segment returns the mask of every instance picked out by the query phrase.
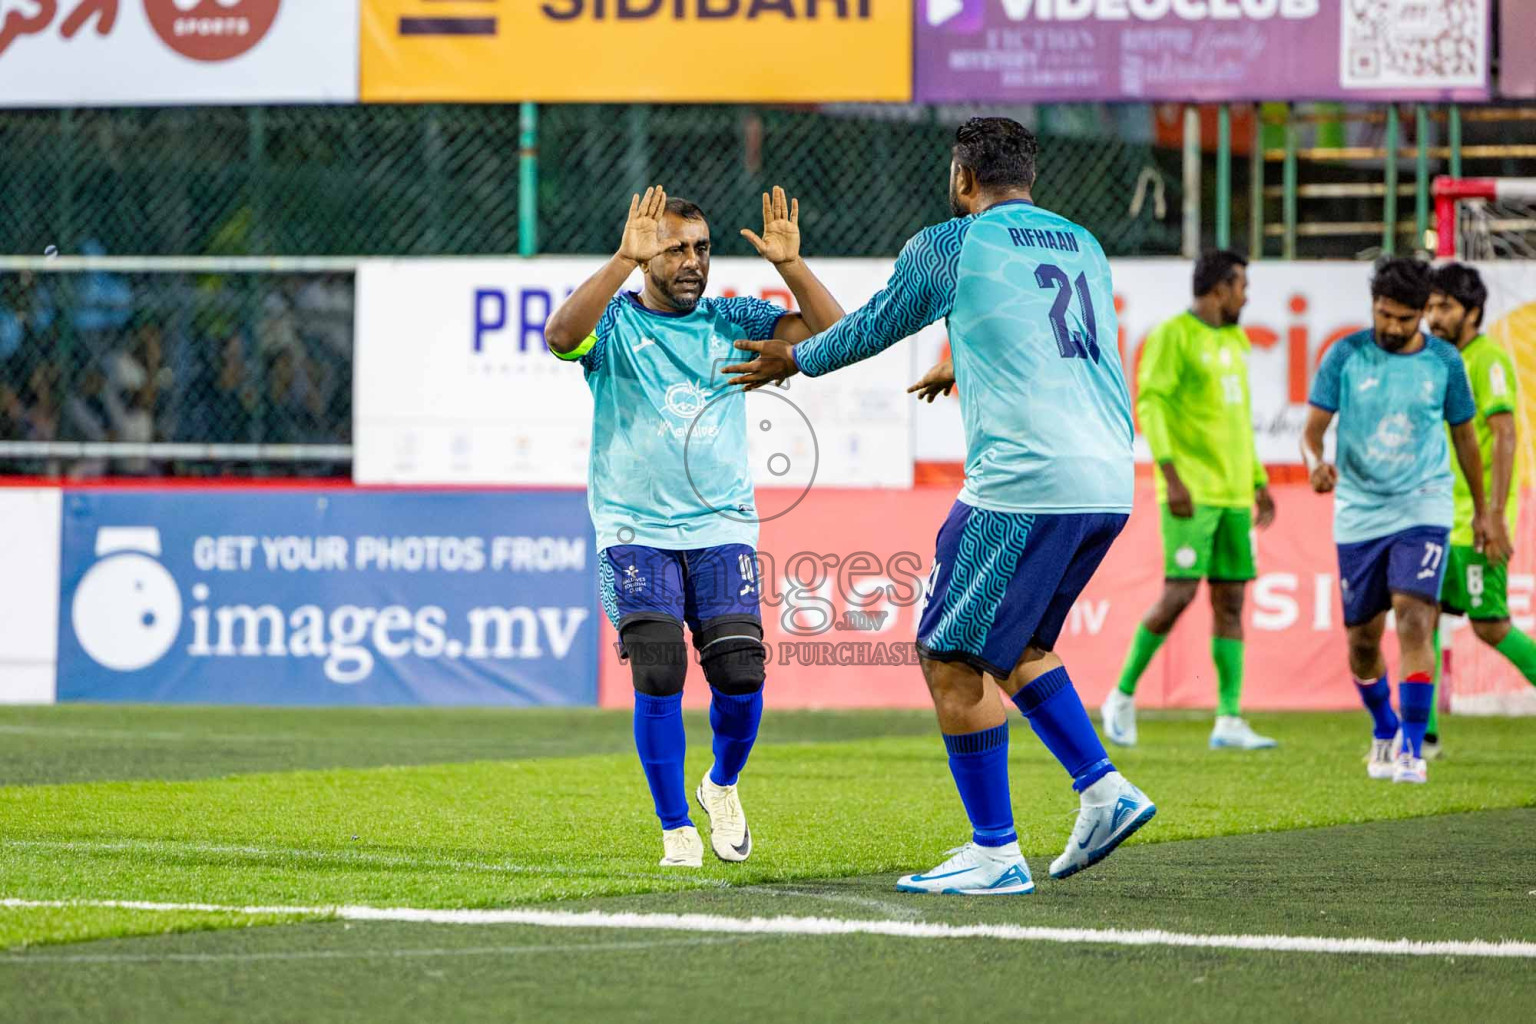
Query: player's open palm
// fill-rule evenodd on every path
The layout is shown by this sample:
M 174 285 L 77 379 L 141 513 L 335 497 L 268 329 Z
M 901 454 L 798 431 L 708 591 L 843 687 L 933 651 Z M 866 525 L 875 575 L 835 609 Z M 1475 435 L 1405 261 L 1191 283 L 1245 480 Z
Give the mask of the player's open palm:
M 637 195 L 633 196 L 618 255 L 639 264 L 645 264 L 667 250 L 667 246 L 660 238 L 661 221 L 664 214 L 667 198 L 663 188 L 658 185 L 647 189 L 643 196 Z
M 782 187 L 775 186 L 770 194 L 762 194 L 764 228 L 761 236 L 744 227 L 740 233 L 756 250 L 764 258 L 777 266 L 797 260 L 800 254 L 800 230 L 798 224 L 799 212 L 798 199 L 789 199 Z

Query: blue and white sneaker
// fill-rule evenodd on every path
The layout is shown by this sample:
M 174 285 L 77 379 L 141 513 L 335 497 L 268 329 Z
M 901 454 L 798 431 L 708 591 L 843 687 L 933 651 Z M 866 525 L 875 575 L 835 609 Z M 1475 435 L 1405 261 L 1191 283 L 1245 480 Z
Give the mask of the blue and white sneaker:
M 1001 847 L 987 847 L 971 842 L 950 851 L 950 858 L 925 873 L 905 876 L 897 882 L 897 889 L 906 892 L 969 895 L 1031 894 L 1035 888 L 1027 862 L 1021 854 L 1016 841 Z
M 1208 743 L 1211 749 L 1263 750 L 1277 747 L 1277 740 L 1257 734 L 1244 719 L 1234 716 L 1218 716 Z
M 1096 864 L 1111 854 L 1116 848 L 1155 816 L 1157 809 L 1147 796 L 1118 772 L 1111 772 L 1082 793 L 1079 815 L 1063 854 L 1051 864 L 1051 878 L 1063 879 Z

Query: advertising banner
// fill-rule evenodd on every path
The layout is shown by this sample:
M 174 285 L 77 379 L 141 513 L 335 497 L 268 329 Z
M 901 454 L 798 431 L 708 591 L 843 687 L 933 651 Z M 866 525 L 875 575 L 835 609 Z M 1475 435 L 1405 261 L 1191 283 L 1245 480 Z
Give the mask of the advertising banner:
M 915 99 L 919 102 L 1004 102 L 1318 100 L 1486 100 L 1489 96 L 1490 0 L 918 0 Z
M 1499 95 L 1509 98 L 1536 98 L 1536 5 L 1527 0 L 1501 0 L 1499 72 Z
M 0 704 L 53 703 L 55 693 L 59 566 L 60 493 L 56 488 L 0 487 L 0 575 L 0 678 Z
M 68 490 L 64 500 L 58 640 L 58 698 L 67 700 L 290 705 L 581 705 L 595 702 L 596 576 L 584 496 L 579 493 L 376 493 L 324 490 Z
M 94 106 L 354 102 L 358 99 L 358 0 L 18 0 L 0 3 L 0 106 Z
M 764 633 L 770 652 L 765 700 L 771 708 L 930 707 L 930 699 L 912 647 L 938 530 L 954 498 L 954 491 L 930 487 L 904 492 L 813 492 L 791 515 L 764 525 L 761 542 Z M 1278 516 L 1272 528 L 1255 534 L 1259 577 L 1249 588 L 1244 617 L 1247 645 L 1244 705 L 1249 710 L 1360 710 L 1359 698 L 1350 680 L 1332 530 L 1332 499 L 1292 483 L 1275 487 Z M 1163 564 L 1158 511 L 1149 480 L 1141 480 L 1131 521 L 1069 614 L 1057 647 L 1086 703 L 1095 708 L 1116 682 L 1135 627 L 1162 590 Z M 1210 613 L 1203 591 L 1154 660 L 1136 695 L 1143 708 L 1213 708 L 1217 684 L 1210 654 Z M 1482 646 L 1461 619 L 1452 634 L 1454 700 L 1474 711 L 1498 710 L 1531 690 L 1498 654 Z M 1536 629 L 1534 547 L 1525 543 L 1510 574 L 1510 609 L 1516 626 Z M 616 658 L 614 631 L 603 621 L 602 705 L 623 708 L 633 703 L 630 669 Z M 705 707 L 709 692 L 695 663 L 685 693 L 686 706 Z M 1529 537 L 1536 524 L 1529 494 L 1518 536 Z M 1383 647 L 1395 673 L 1397 643 L 1389 637 Z
M 542 330 L 553 310 L 602 263 L 593 257 L 528 260 L 366 260 L 357 272 L 355 375 L 355 479 L 360 483 L 585 485 L 593 404 L 580 365 L 554 358 L 545 347 Z M 789 390 L 763 389 L 745 395 L 753 471 L 760 485 L 910 486 L 912 478 L 911 402 L 905 394 L 911 357 L 898 346 L 844 374 L 791 381 Z M 794 301 L 774 268 L 761 259 L 720 258 L 711 263 L 710 295 L 755 295 L 788 307 Z M 816 261 L 815 271 L 849 310 L 862 303 L 885 283 L 892 264 L 875 260 Z M 717 339 L 724 354 L 737 339 Z M 642 286 L 638 271 L 625 290 Z M 926 333 L 942 342 L 943 331 L 936 327 Z
M 769 102 L 906 101 L 911 99 L 912 0 L 482 0 L 448 5 L 437 0 L 369 0 L 362 12 L 362 96 L 368 102 Z

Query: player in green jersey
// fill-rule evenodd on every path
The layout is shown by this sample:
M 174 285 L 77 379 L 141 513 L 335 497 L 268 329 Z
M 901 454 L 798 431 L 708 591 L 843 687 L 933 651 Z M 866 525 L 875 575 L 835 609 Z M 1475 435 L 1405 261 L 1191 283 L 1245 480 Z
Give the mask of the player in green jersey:
M 1252 750 L 1273 747 L 1276 741 L 1256 734 L 1240 716 L 1244 655 L 1242 616 L 1246 583 L 1256 577 L 1252 527 L 1267 528 L 1276 514 L 1265 471 L 1256 453 L 1246 359 L 1251 345 L 1238 323 L 1247 299 L 1247 260 L 1231 251 L 1211 251 L 1195 263 L 1192 308 L 1160 326 L 1148 337 L 1139 368 L 1137 414 L 1153 455 L 1165 553 L 1165 586 L 1161 597 L 1138 626 L 1117 688 L 1111 691 L 1100 710 L 1103 730 L 1111 742 L 1132 747 L 1137 741 L 1134 695 L 1140 677 L 1184 610 L 1194 601 L 1201 578 L 1208 580 L 1214 620 L 1212 651 L 1218 683 L 1218 709 L 1210 747 Z
M 1474 424 L 1485 473 L 1484 488 L 1491 517 L 1503 514 L 1512 537 L 1517 521 L 1520 470 L 1516 454 L 1517 378 L 1513 361 L 1501 344 L 1481 332 L 1488 291 L 1476 269 L 1454 262 L 1436 269 L 1426 317 L 1430 331 L 1458 347 L 1469 379 L 1476 408 Z M 1478 551 L 1473 542 L 1473 507 L 1468 481 L 1454 462 L 1454 526 L 1450 536 L 1450 551 L 1441 593 L 1442 610 L 1447 614 L 1467 616 L 1477 637 L 1503 655 L 1529 681 L 1536 685 L 1536 640 L 1511 624 L 1507 596 L 1509 548 L 1499 543 Z M 1432 717 L 1426 737 L 1426 750 L 1438 750 L 1438 722 Z

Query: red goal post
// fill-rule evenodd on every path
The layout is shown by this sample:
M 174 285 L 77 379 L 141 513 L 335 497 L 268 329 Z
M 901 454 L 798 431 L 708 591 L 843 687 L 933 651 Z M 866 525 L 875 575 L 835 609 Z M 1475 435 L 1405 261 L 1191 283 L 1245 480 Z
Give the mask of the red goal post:
M 1536 259 L 1536 178 L 1465 178 L 1442 177 L 1435 179 L 1433 191 L 1436 208 L 1436 253 L 1438 257 L 1492 260 L 1512 258 Z

